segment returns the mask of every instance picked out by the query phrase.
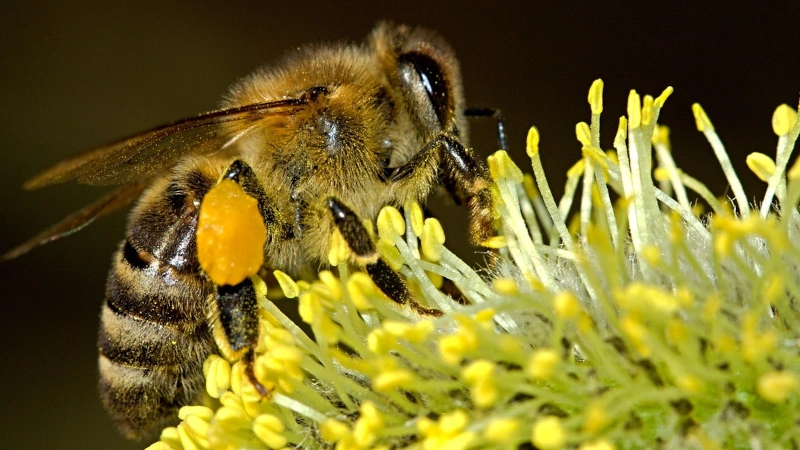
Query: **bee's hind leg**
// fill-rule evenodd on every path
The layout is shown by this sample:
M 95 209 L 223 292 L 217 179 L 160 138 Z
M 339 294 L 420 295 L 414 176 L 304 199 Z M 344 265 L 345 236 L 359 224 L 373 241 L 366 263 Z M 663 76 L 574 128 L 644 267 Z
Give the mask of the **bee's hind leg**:
M 214 300 L 216 321 L 215 336 L 218 345 L 224 353 L 240 357 L 245 366 L 244 373 L 263 399 L 269 394 L 269 390 L 259 382 L 255 375 L 254 367 L 255 359 L 255 349 L 258 343 L 259 333 L 259 305 L 255 289 L 249 277 L 239 284 L 232 286 L 216 286 Z
M 248 277 L 234 285 L 221 285 L 213 282 L 215 287 L 211 308 L 213 320 L 212 325 L 215 340 L 222 354 L 234 360 L 239 359 L 244 365 L 244 373 L 263 399 L 269 394 L 269 390 L 259 382 L 255 374 L 255 351 L 259 338 L 259 303 L 252 280 Z M 255 199 L 258 203 L 259 212 L 269 235 L 276 239 L 283 239 L 286 229 L 285 222 L 266 193 L 253 170 L 244 160 L 236 159 L 225 171 L 222 178 L 236 182 L 244 192 Z
M 333 217 L 335 225 L 346 242 L 355 255 L 357 260 L 364 268 L 372 280 L 385 295 L 398 304 L 410 306 L 421 314 L 430 315 L 442 315 L 439 310 L 427 308 L 414 300 L 404 280 L 381 258 L 376 249 L 369 234 L 356 214 L 336 198 L 331 197 L 326 200 L 326 205 Z

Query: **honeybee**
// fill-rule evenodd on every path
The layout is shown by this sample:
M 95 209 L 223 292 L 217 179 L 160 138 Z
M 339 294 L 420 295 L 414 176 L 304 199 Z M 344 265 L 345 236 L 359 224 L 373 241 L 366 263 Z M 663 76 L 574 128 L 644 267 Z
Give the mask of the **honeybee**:
M 3 258 L 8 259 L 84 227 L 95 219 L 138 199 L 130 214 L 126 236 L 115 254 L 108 278 L 98 340 L 101 397 L 105 407 L 127 438 L 146 438 L 176 421 L 179 407 L 198 401 L 203 392 L 202 362 L 213 352 L 245 360 L 247 375 L 264 396 L 268 394 L 253 376 L 252 361 L 258 338 L 258 302 L 250 276 L 259 268 L 278 269 L 296 278 L 325 266 L 333 232 L 338 231 L 351 250 L 350 263 L 366 271 L 386 297 L 400 304 L 414 303 L 404 280 L 380 257 L 362 219 L 374 220 L 383 206 L 401 207 L 408 201 L 423 201 L 437 184 L 468 207 L 471 242 L 477 245 L 493 234 L 490 182 L 487 166 L 467 148 L 467 115 L 496 117 L 503 147 L 502 122 L 497 111 L 484 108 L 465 110 L 458 64 L 451 49 L 435 32 L 381 22 L 363 44 L 343 44 L 306 47 L 291 54 L 280 64 L 260 70 L 232 86 L 221 109 L 150 130 L 65 160 L 25 183 L 28 190 L 73 180 L 89 185 L 124 185 L 9 252 Z M 204 262 L 199 248 L 206 196 L 224 185 L 254 201 L 257 221 L 264 228 L 263 254 L 255 267 L 236 274 L 215 275 L 214 262 Z M 238 241 L 229 220 L 211 219 L 210 228 L 229 242 Z

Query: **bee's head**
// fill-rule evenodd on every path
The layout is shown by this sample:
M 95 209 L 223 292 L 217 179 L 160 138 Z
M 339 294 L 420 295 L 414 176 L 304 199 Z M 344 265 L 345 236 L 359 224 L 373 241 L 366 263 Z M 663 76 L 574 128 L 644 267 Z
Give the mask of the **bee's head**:
M 459 65 L 451 48 L 442 38 L 430 30 L 386 23 L 382 23 L 374 31 L 369 41 L 371 47 L 383 71 L 397 95 L 401 97 L 402 103 L 415 126 L 422 135 L 429 138 L 443 131 L 459 136 L 463 142 L 466 137 L 466 121 L 464 117 L 464 104 Z

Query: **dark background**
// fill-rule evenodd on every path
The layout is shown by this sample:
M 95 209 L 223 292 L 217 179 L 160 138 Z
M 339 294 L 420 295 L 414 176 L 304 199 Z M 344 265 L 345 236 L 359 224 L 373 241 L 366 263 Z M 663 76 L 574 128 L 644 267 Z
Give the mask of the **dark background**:
M 139 2 L 135 7 L 73 0 L 60 5 L 36 3 L 0 10 L 0 110 L 3 165 L 0 190 L 0 251 L 11 247 L 98 196 L 102 189 L 68 185 L 27 193 L 18 188 L 25 179 L 70 154 L 176 119 L 213 109 L 228 85 L 257 67 L 274 60 L 290 49 L 309 42 L 362 39 L 381 18 L 437 29 L 454 47 L 460 59 L 468 104 L 497 106 L 505 112 L 512 153 L 523 168 L 530 170 L 523 150 L 528 126 L 536 124 L 542 135 L 541 149 L 551 184 L 559 191 L 565 179 L 564 172 L 581 154 L 574 136 L 575 122 L 590 120 L 586 91 L 595 78 L 606 80 L 602 147 L 610 149 L 618 117 L 624 113 L 629 89 L 658 96 L 668 84 L 676 88 L 660 118 L 671 127 L 675 160 L 688 172 L 705 180 L 717 195 L 728 189 L 709 146 L 696 130 L 689 105 L 701 101 L 711 117 L 752 197 L 763 195 L 763 188 L 743 165 L 745 155 L 756 150 L 773 155 L 776 141 L 770 126 L 771 113 L 780 102 L 796 106 L 800 87 L 797 2 L 736 6 L 732 4 L 598 5 L 535 3 L 476 7 L 455 2 L 410 4 L 273 2 Z M 143 448 L 121 440 L 102 410 L 96 394 L 96 327 L 110 255 L 123 235 L 125 214 L 118 214 L 79 233 L 0 266 L 0 339 L 2 351 L 0 414 L 3 448 Z M 495 150 L 492 127 L 486 122 L 473 125 L 475 150 L 485 157 Z M 448 242 L 459 240 L 454 229 Z

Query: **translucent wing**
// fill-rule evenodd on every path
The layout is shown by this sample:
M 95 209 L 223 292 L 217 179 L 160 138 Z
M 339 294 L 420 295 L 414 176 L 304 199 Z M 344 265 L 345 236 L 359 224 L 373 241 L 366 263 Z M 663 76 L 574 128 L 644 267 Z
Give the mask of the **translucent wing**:
M 96 219 L 123 207 L 138 197 L 151 181 L 146 179 L 130 183 L 117 189 L 109 194 L 90 204 L 36 235 L 17 247 L 0 256 L 0 262 L 9 260 L 22 255 L 34 248 L 78 231 L 88 225 Z
M 297 98 L 254 104 L 211 112 L 156 128 L 70 158 L 59 163 L 25 183 L 25 189 L 37 189 L 48 185 L 75 180 L 83 184 L 98 185 L 122 184 L 146 178 L 172 165 L 183 156 L 213 153 L 228 146 L 255 127 L 269 125 L 268 121 L 277 121 L 295 112 L 308 102 L 308 97 Z

